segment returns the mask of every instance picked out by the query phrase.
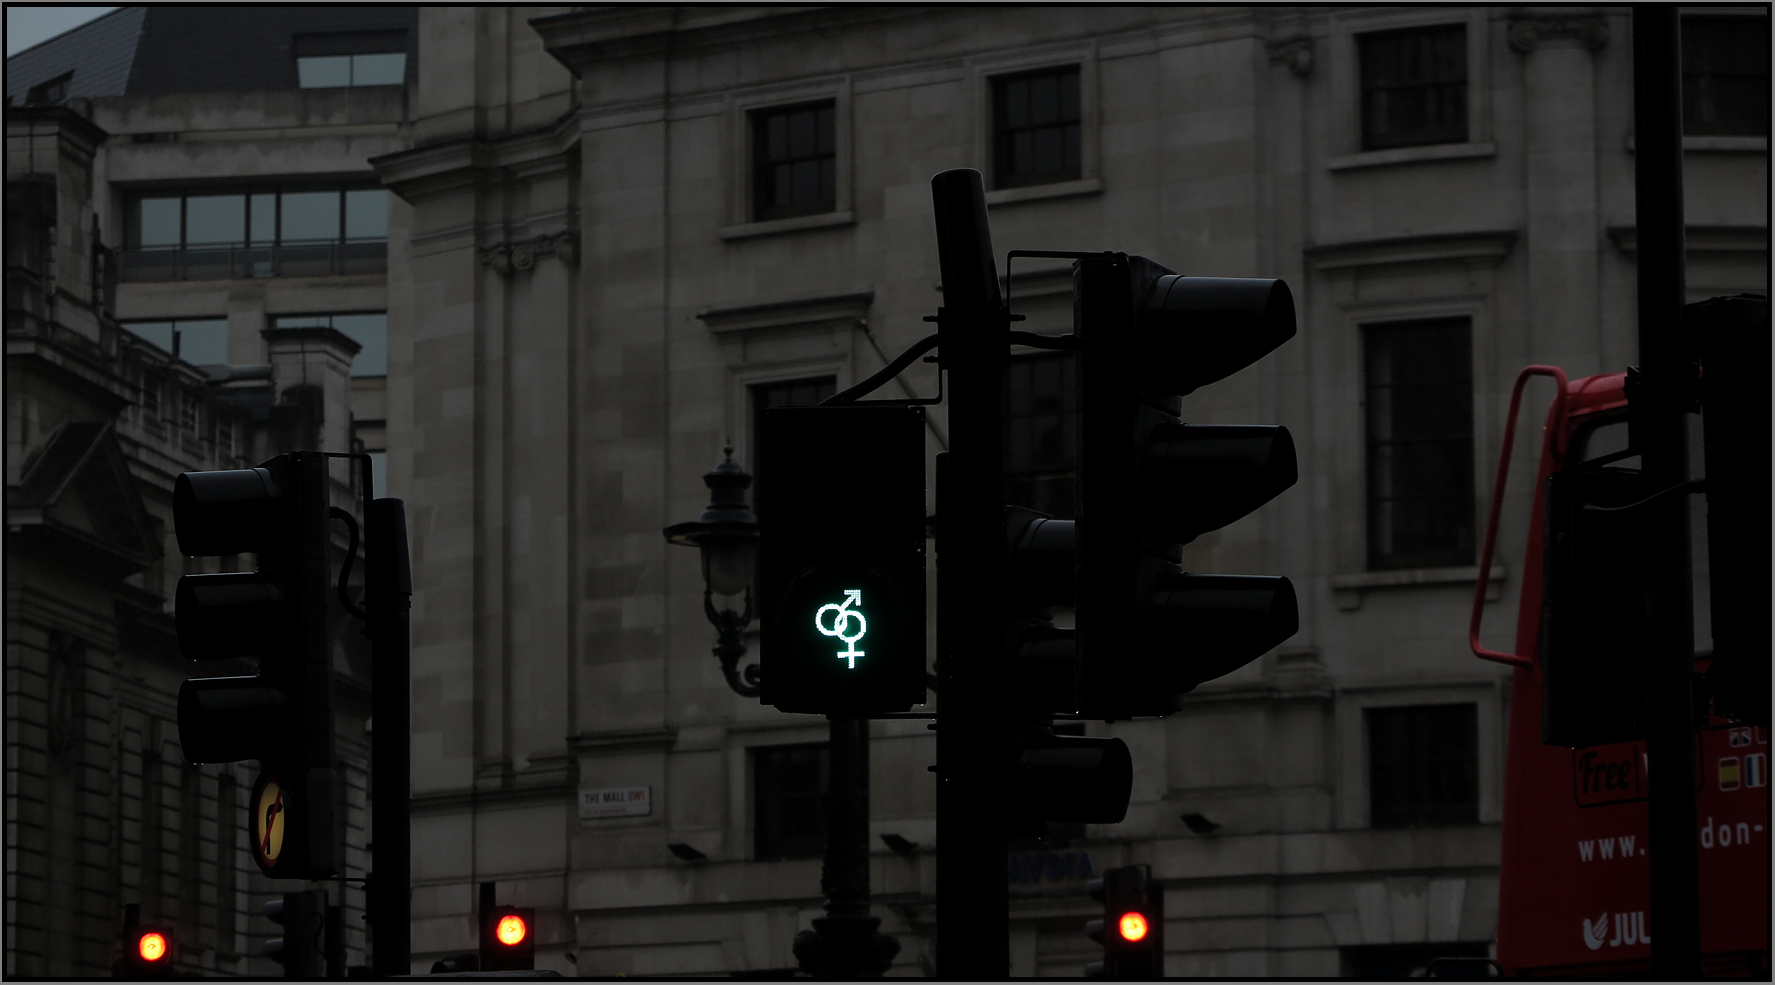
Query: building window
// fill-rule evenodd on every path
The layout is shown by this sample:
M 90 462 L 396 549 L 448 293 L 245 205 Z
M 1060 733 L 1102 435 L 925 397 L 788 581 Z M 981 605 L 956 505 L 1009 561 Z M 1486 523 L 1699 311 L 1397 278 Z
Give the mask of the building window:
M 1474 555 L 1473 439 L 1470 328 L 1465 317 L 1364 326 L 1366 387 L 1368 560 L 1370 570 L 1470 565 Z
M 58 77 L 33 86 L 28 89 L 25 105 L 30 106 L 58 104 L 66 99 L 74 73 L 70 71 Z
M 754 221 L 763 221 L 831 212 L 836 209 L 836 131 L 835 104 L 831 101 L 752 111 L 754 178 Z
M 821 857 L 825 849 L 829 758 L 826 743 L 753 748 L 754 800 L 754 856 L 759 860 Z
M 993 78 L 994 178 L 996 188 L 1008 188 L 1076 180 L 1081 176 L 1080 68 L 1075 65 Z
M 141 379 L 140 396 L 143 418 L 147 421 L 159 421 L 161 413 L 161 391 L 164 380 L 157 374 L 145 371 Z
M 756 450 L 761 428 L 762 411 L 776 407 L 814 407 L 835 392 L 835 377 L 827 376 L 815 378 L 751 385 L 749 389 L 750 432 L 752 436 L 754 482 L 751 488 L 751 501 L 755 506 L 759 501 L 758 495 L 765 478 L 759 471 Z
M 1464 142 L 1468 139 L 1466 25 L 1455 24 L 1358 35 L 1361 87 L 1361 113 L 1364 150 L 1421 145 Z
M 132 333 L 166 352 L 194 365 L 228 365 L 228 327 L 225 319 L 186 319 L 188 320 L 127 322 L 123 326 Z
M 1012 358 L 1006 376 L 1004 421 L 1005 499 L 1006 503 L 1039 511 L 1061 519 L 1073 519 L 1075 507 L 1074 488 L 1078 444 L 1076 420 L 1075 358 L 1064 352 Z
M 1367 709 L 1369 741 L 1371 823 L 1373 827 L 1413 827 L 1476 823 L 1478 799 L 1477 706 L 1473 704 Z
M 122 265 L 123 280 L 159 281 L 284 276 L 318 276 L 383 272 L 386 268 L 388 200 L 385 188 L 272 189 L 223 193 L 152 192 L 133 196 L 126 207 L 126 248 Z
M 402 30 L 296 36 L 294 40 L 298 87 L 306 89 L 399 85 L 405 81 L 407 57 L 407 32 Z
M 198 429 L 200 404 L 199 396 L 190 391 L 180 390 L 180 425 L 181 429 L 194 432 Z
M 1764 16 L 1728 16 L 1702 15 L 1683 17 L 1681 23 L 1684 134 L 1765 136 L 1769 134 L 1770 58 L 1769 19 Z
M 273 319 L 273 327 L 281 328 L 331 327 L 359 343 L 361 347 L 352 364 L 350 374 L 355 377 L 379 377 L 387 375 L 387 317 L 385 312 L 370 313 L 279 316 Z

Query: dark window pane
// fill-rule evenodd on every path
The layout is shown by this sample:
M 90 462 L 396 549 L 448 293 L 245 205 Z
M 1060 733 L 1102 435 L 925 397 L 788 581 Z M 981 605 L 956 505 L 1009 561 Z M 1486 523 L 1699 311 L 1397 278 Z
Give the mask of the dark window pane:
M 1368 709 L 1371 821 L 1374 827 L 1405 827 L 1473 823 L 1477 822 L 1478 768 L 1476 705 L 1470 704 Z
M 1466 318 L 1364 325 L 1366 418 L 1368 465 L 1368 515 L 1369 567 L 1376 570 L 1472 564 L 1474 549 L 1474 508 L 1470 330 Z
M 1077 456 L 1075 362 L 1071 353 L 1048 353 L 1013 358 L 1006 372 L 1004 437 L 1006 502 L 1066 519 L 1074 517 L 1074 480 Z
M 1080 135 L 1079 70 L 1077 65 L 994 79 L 994 175 L 996 187 L 1014 187 L 1071 180 L 1080 177 Z
M 281 211 L 280 238 L 283 243 L 302 242 L 334 242 L 340 239 L 340 192 L 335 191 L 284 193 L 281 197 Z
M 144 198 L 139 203 L 138 244 L 141 248 L 177 248 L 181 241 L 181 198 Z
M 245 237 L 245 197 L 241 195 L 223 195 L 219 196 L 189 196 L 186 201 L 186 229 L 185 242 L 188 247 L 242 244 Z
M 386 240 L 388 231 L 388 195 L 386 189 L 351 189 L 345 192 L 345 238 L 350 241 Z
M 826 744 L 757 748 L 753 750 L 754 794 L 754 856 L 759 860 L 818 857 L 823 853 L 826 840 L 826 807 L 828 775 L 828 753 Z
M 1362 96 L 1362 120 L 1364 149 L 1467 141 L 1466 25 L 1444 25 L 1361 35 L 1358 39 Z
M 835 111 L 832 103 L 824 103 L 756 111 L 753 115 L 754 139 L 754 218 L 760 220 L 777 219 L 832 211 L 836 206 L 835 171 Z
M 267 245 L 275 243 L 277 208 L 276 195 L 267 193 L 250 195 L 250 243 L 258 245 Z
M 1766 16 L 1731 16 L 1703 15 L 1683 17 L 1681 24 L 1682 40 L 1684 133 L 1695 135 L 1729 135 L 1766 136 L 1769 132 L 1770 53 L 1769 22 Z
M 194 365 L 228 365 L 228 333 L 226 320 L 220 319 L 182 321 L 175 323 L 177 354 L 180 358 Z

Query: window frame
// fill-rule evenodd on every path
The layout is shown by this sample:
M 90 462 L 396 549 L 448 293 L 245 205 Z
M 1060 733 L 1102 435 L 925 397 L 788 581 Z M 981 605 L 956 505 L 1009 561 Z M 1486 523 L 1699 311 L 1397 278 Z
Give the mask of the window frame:
M 1490 33 L 1489 8 L 1469 7 L 1464 15 L 1451 8 L 1400 8 L 1378 7 L 1341 9 L 1331 13 L 1326 61 L 1331 89 L 1331 125 L 1324 167 L 1333 172 L 1377 166 L 1489 157 L 1496 156 L 1489 48 Z M 1363 149 L 1359 35 L 1459 23 L 1467 27 L 1467 141 L 1460 143 L 1415 145 L 1378 150 Z
M 1391 830 L 1458 826 L 1479 823 L 1480 803 L 1479 706 L 1471 701 L 1451 701 L 1426 704 L 1403 704 L 1365 708 L 1362 714 L 1368 772 L 1369 824 L 1370 828 Z M 1470 759 L 1438 758 L 1419 752 L 1416 758 L 1403 757 L 1384 765 L 1409 766 L 1426 764 L 1470 763 L 1471 776 L 1459 778 L 1462 786 L 1471 781 L 1471 800 L 1449 805 L 1409 804 L 1394 809 L 1401 816 L 1382 819 L 1380 802 L 1381 790 L 1377 778 L 1383 764 L 1376 739 L 1376 719 L 1385 716 L 1403 716 L 1413 713 L 1423 714 L 1437 710 L 1447 715 L 1462 714 L 1469 720 L 1457 724 L 1470 726 Z M 1470 809 L 1472 815 L 1427 821 L 1421 815 L 1421 811 L 1445 807 L 1450 815 Z M 1407 817 L 1415 809 L 1420 815 Z
M 824 99 L 806 103 L 758 107 L 748 111 L 748 124 L 751 130 L 752 178 L 752 205 L 750 216 L 753 222 L 761 223 L 829 214 L 836 211 L 837 193 L 836 185 L 837 155 L 836 100 Z M 802 204 L 765 203 L 767 172 L 782 165 L 826 161 L 827 156 L 819 154 L 805 158 L 790 157 L 781 161 L 768 160 L 767 138 L 764 133 L 771 118 L 830 111 L 833 144 L 830 157 L 833 173 L 833 198 Z
M 119 264 L 120 274 L 126 274 L 132 262 L 140 263 L 143 257 L 168 257 L 174 277 L 121 277 L 125 282 L 143 282 L 319 276 L 348 276 L 355 273 L 385 273 L 388 231 L 379 238 L 349 236 L 349 203 L 351 192 L 377 191 L 389 196 L 387 188 L 372 180 L 360 178 L 327 182 L 304 181 L 211 186 L 172 185 L 126 187 L 120 195 L 124 235 Z M 236 195 L 243 200 L 240 237 L 236 242 L 193 245 L 190 241 L 189 199 Z M 337 236 L 326 240 L 285 240 L 285 196 L 329 192 L 338 198 Z M 178 201 L 178 243 L 174 246 L 142 246 L 142 203 L 152 199 L 172 199 Z M 266 240 L 254 239 L 254 200 L 269 197 L 272 205 L 271 236 Z M 317 260 L 292 251 L 327 250 L 326 273 L 284 272 L 284 264 L 314 264 Z M 220 277 L 190 275 L 191 266 L 205 262 L 220 266 L 225 262 L 228 272 Z M 366 261 L 377 270 L 351 269 Z
M 1381 678 L 1341 685 L 1334 700 L 1334 716 L 1337 780 L 1334 796 L 1335 824 L 1338 830 L 1371 829 L 1370 761 L 1367 710 L 1382 708 L 1470 703 L 1477 705 L 1478 791 L 1477 824 L 1498 824 L 1503 820 L 1503 779 L 1506 750 L 1506 695 L 1509 677 L 1478 676 L 1428 685 L 1414 679 Z
M 1715 74 L 1719 73 L 1690 73 L 1685 64 L 1682 70 L 1684 99 L 1682 127 L 1684 138 L 1760 138 L 1765 141 L 1770 137 L 1769 98 L 1770 72 L 1766 69 L 1760 89 L 1765 101 L 1760 118 L 1764 128 L 1757 132 L 1734 130 L 1692 130 L 1687 97 L 1693 90 L 1689 83 L 1690 75 Z M 1767 56 L 1770 21 L 1766 10 L 1759 14 L 1737 10 L 1711 9 L 1705 10 L 1685 11 L 1680 15 L 1684 39 L 1688 37 L 1687 28 L 1690 23 L 1699 20 L 1736 18 L 1761 20 L 1764 37 L 1763 51 Z
M 729 171 L 726 223 L 717 230 L 718 238 L 727 241 L 808 230 L 850 225 L 855 223 L 853 179 L 854 161 L 851 80 L 847 78 L 730 94 L 726 119 L 729 143 Z M 829 100 L 833 103 L 834 147 L 834 198 L 832 210 L 803 215 L 761 220 L 754 215 L 756 170 L 754 159 L 753 113 L 760 111 L 813 104 Z
M 1038 352 L 1012 354 L 1009 360 L 1004 394 L 1005 406 L 1003 414 L 1003 445 L 1005 450 L 1004 499 L 1006 503 L 1049 513 L 1059 519 L 1074 520 L 1076 513 L 1075 493 L 1069 488 L 1062 498 L 1065 509 L 1045 510 L 1038 505 L 1018 501 L 1012 490 L 1014 483 L 1052 482 L 1074 482 L 1077 476 L 1078 442 L 1076 419 L 1078 405 L 1076 355 L 1070 352 Z M 1038 468 L 1017 472 L 1011 470 L 1013 439 L 1012 432 L 1017 420 L 1045 416 L 1032 412 L 1019 415 L 1011 405 L 1013 386 L 1011 375 L 1020 366 L 1028 366 L 1041 363 L 1070 364 L 1060 372 L 1062 377 L 1059 392 L 1062 407 L 1055 416 L 1073 429 L 1070 467 L 1042 469 Z
M 1358 109 L 1361 151 L 1375 152 L 1472 143 L 1471 102 L 1471 50 L 1466 40 L 1470 27 L 1463 21 L 1448 22 L 1362 32 L 1355 35 L 1357 65 Z M 1370 127 L 1368 72 L 1364 49 L 1370 41 L 1459 31 L 1463 61 L 1461 81 L 1462 126 L 1459 136 L 1445 139 L 1411 139 L 1390 143 L 1376 143 Z M 1438 83 L 1433 81 L 1417 83 L 1416 88 L 1455 84 L 1451 82 Z
M 1074 62 L 997 74 L 989 77 L 990 92 L 991 166 L 989 172 L 992 190 L 1011 190 L 1075 182 L 1083 179 L 1084 117 L 1083 83 L 1084 65 Z M 1074 149 L 1079 161 L 1077 171 L 1039 172 L 1020 178 L 1007 175 L 1007 138 L 1011 129 L 1006 119 L 1005 87 L 1013 83 L 1045 77 L 1061 77 L 1067 74 L 1074 76 L 1078 109 L 1077 116 L 1069 120 L 1061 118 L 1041 127 L 1076 127 L 1078 146 Z M 1032 130 L 1039 128 L 1033 125 L 1023 129 Z
M 1478 360 L 1474 358 L 1475 318 L 1467 313 L 1436 316 L 1366 320 L 1357 324 L 1361 432 L 1363 445 L 1364 570 L 1372 572 L 1470 566 L 1476 564 L 1479 502 L 1475 458 L 1481 439 L 1474 403 Z M 1375 385 L 1371 379 L 1371 339 L 1376 332 L 1409 330 L 1414 327 L 1457 322 L 1465 322 L 1467 367 L 1467 389 L 1460 404 L 1467 416 L 1466 488 L 1461 494 L 1467 506 L 1469 545 L 1466 551 L 1456 545 L 1439 554 L 1428 550 L 1409 555 L 1397 550 L 1384 555 L 1376 549 L 1378 535 L 1376 472 L 1376 439 L 1373 426 Z M 1417 385 L 1431 385 L 1438 380 Z
M 987 177 L 986 201 L 989 207 L 1102 193 L 1100 130 L 1100 87 L 1098 55 L 1095 43 L 1079 43 L 1066 47 L 979 56 L 966 60 L 973 77 L 973 97 L 970 108 L 974 130 L 973 165 Z M 994 184 L 995 112 L 995 79 L 1076 65 L 1079 73 L 1080 144 L 1079 148 L 1080 174 L 1075 180 L 1002 188 Z
M 826 844 L 825 818 L 830 796 L 830 742 L 820 741 L 749 746 L 747 750 L 750 802 L 750 855 L 753 861 L 788 861 L 818 858 L 823 855 Z M 817 850 L 810 842 L 790 851 L 767 852 L 765 842 L 764 758 L 768 755 L 817 750 L 820 788 L 815 797 L 817 806 L 814 813 L 819 831 Z

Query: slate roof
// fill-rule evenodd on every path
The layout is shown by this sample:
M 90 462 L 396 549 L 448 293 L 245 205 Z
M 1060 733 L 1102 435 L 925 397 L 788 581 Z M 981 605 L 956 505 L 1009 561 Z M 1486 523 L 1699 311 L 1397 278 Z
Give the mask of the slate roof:
M 297 88 L 294 47 L 297 37 L 404 31 L 408 79 L 415 77 L 417 9 L 409 6 L 156 5 L 124 7 L 6 59 L 6 104 L 23 105 L 31 88 L 72 71 L 67 97 L 78 98 L 144 94 L 283 89 Z

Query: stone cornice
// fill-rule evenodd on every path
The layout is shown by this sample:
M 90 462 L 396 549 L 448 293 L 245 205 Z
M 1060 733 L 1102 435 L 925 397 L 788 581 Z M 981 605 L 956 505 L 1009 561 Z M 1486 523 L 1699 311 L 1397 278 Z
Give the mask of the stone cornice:
M 860 23 L 920 15 L 921 7 L 838 6 L 612 7 L 541 17 L 528 22 L 543 40 L 546 50 L 576 75 L 600 61 L 653 56 L 669 50 L 678 55 L 713 47 L 743 46 L 771 36 L 807 28 Z
M 1690 253 L 1767 253 L 1769 249 L 1769 229 L 1765 226 L 1714 226 L 1690 225 L 1685 228 L 1685 250 Z M 1615 226 L 1607 229 L 1608 238 L 1623 254 L 1634 255 L 1637 248 L 1637 228 L 1633 226 Z
M 1495 263 L 1506 257 L 1518 236 L 1517 230 L 1492 230 L 1397 237 L 1317 245 L 1304 248 L 1303 253 L 1318 269 L 1327 271 L 1345 268 L 1412 262 L 1485 260 Z
M 860 292 L 769 302 L 707 308 L 695 314 L 712 333 L 719 334 L 804 325 L 849 321 L 864 324 L 874 297 L 873 289 Z
M 578 107 L 573 107 L 545 126 L 494 138 L 464 137 L 437 142 L 368 159 L 384 185 L 408 201 L 473 184 L 481 175 L 494 170 L 532 171 L 539 164 L 564 157 L 578 143 Z

